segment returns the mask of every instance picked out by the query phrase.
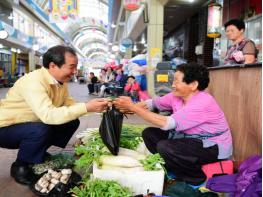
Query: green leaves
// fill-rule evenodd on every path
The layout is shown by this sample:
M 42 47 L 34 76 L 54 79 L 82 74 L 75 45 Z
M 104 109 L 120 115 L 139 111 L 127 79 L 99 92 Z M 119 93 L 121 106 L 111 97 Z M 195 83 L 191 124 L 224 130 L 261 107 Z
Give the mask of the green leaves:
M 100 137 L 99 132 L 98 130 L 93 130 L 88 133 L 86 138 L 87 138 L 84 145 L 80 145 L 75 148 L 75 153 L 81 157 L 77 160 L 75 162 L 76 169 L 81 170 L 83 171 L 84 175 L 84 177 L 87 177 L 94 161 L 98 163 L 99 164 L 98 160 L 101 155 L 109 155 L 110 153 L 102 141 Z M 142 141 L 141 133 L 146 126 L 142 125 L 130 125 L 124 124 L 122 128 L 122 131 L 120 139 L 120 147 L 126 148 L 130 149 L 135 150 Z
M 126 148 L 129 149 L 135 150 L 138 146 L 143 140 L 141 136 L 142 131 L 147 127 L 143 125 L 130 125 L 124 124 L 122 130 L 120 141 L 120 147 Z
M 86 180 L 82 182 L 82 184 L 81 188 L 77 187 L 74 187 L 74 188 L 70 190 L 70 192 L 79 197 L 130 197 L 132 196 L 132 192 L 126 187 L 122 187 L 118 182 L 114 181 L 110 181 L 104 180 L 95 179 L 93 180 Z
M 58 154 L 49 156 L 44 162 L 45 163 L 37 164 L 33 165 L 33 172 L 36 174 L 40 174 L 50 169 L 67 168 L 72 167 L 74 163 L 75 159 L 72 155 L 65 153 L 60 153 Z
M 102 155 L 106 155 L 110 154 L 108 150 L 105 147 L 104 149 L 105 146 L 102 141 L 101 138 L 97 137 L 93 137 L 84 145 L 80 145 L 75 148 L 75 151 L 77 155 L 81 155 L 81 157 L 77 160 L 75 161 L 75 165 L 76 169 L 85 171 L 84 172 L 84 177 L 86 177 L 89 175 L 89 171 L 94 161 L 98 162 L 100 156 Z
M 144 169 L 147 171 L 151 171 L 160 170 L 165 163 L 163 159 L 160 155 L 159 153 L 155 154 L 149 155 L 146 157 L 147 158 L 139 161 L 143 164 Z

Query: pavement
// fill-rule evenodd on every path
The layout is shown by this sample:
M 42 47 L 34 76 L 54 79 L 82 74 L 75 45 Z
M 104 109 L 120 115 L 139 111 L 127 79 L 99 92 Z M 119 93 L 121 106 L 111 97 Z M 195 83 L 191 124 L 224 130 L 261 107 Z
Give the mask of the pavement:
M 35 195 L 31 192 L 27 186 L 21 185 L 16 183 L 10 175 L 10 167 L 12 163 L 16 158 L 17 150 L 12 150 L 0 148 L 0 197 L 35 197 Z M 88 90 L 86 84 L 69 83 L 69 90 L 70 94 L 76 101 L 85 102 L 98 97 L 96 96 L 88 94 Z M 87 128 L 94 128 L 99 127 L 101 119 L 101 115 L 97 113 L 93 113 L 82 117 L 80 117 L 80 125 L 78 129 L 75 134 L 86 129 Z M 62 150 L 62 149 L 56 147 L 52 147 L 47 151 L 51 153 L 68 152 L 73 153 L 74 151 L 73 145 L 76 140 L 75 135 L 71 139 L 66 148 Z M 124 123 L 135 124 L 147 124 L 143 120 L 134 115 L 128 115 L 128 119 L 124 118 Z M 8 88 L 0 88 L 0 99 L 3 99 L 8 91 Z

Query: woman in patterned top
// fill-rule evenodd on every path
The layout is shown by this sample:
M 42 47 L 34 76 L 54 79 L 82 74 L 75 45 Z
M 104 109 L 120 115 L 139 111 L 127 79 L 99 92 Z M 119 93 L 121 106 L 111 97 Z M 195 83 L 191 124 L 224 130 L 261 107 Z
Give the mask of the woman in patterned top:
M 233 45 L 232 45 L 228 48 L 224 62 L 224 65 L 243 64 L 247 64 L 254 63 L 256 62 L 257 50 L 253 41 L 244 37 L 245 25 L 245 24 L 242 20 L 238 19 L 231 19 L 231 20 L 224 24 L 227 38 L 233 42 Z

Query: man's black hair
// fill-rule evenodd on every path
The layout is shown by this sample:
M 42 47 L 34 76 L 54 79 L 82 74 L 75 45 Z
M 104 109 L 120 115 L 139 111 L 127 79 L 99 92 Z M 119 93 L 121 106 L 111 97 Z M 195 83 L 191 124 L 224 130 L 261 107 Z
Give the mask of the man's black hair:
M 201 91 L 207 88 L 210 80 L 209 78 L 209 74 L 208 69 L 204 66 L 198 64 L 194 62 L 186 64 L 182 64 L 176 67 L 176 71 L 179 71 L 183 73 L 184 75 L 183 82 L 189 84 L 192 82 L 196 81 L 198 82 L 198 86 L 197 89 Z
M 240 30 L 244 29 L 245 31 L 245 24 L 243 20 L 239 19 L 232 19 L 230 20 L 224 24 L 225 29 L 225 31 L 227 27 L 231 25 L 234 25 L 235 26 Z
M 52 62 L 58 66 L 59 67 L 61 67 L 64 63 L 65 65 L 65 53 L 70 53 L 75 56 L 76 56 L 76 52 L 70 47 L 61 45 L 56 45 L 58 46 L 51 47 L 43 56 L 43 65 L 45 68 L 49 68 L 49 64 Z

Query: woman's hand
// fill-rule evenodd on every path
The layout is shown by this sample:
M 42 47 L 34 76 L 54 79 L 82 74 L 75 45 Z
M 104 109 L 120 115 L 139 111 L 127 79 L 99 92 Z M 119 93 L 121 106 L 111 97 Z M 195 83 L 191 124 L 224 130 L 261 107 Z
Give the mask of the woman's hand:
M 117 98 L 113 101 L 113 105 L 122 112 L 125 113 L 129 113 L 133 112 L 132 110 L 135 104 L 132 101 L 130 97 L 124 96 L 119 96 L 121 97 Z
M 236 62 L 240 62 L 245 60 L 245 58 L 242 52 L 243 51 L 238 51 L 234 53 L 233 54 L 233 58 L 234 58 Z

